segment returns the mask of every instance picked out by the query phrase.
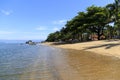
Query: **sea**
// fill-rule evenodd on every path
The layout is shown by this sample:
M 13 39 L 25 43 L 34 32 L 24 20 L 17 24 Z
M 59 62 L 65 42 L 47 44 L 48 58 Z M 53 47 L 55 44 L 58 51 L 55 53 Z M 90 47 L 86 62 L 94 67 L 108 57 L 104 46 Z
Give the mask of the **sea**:
M 49 63 L 50 64 L 48 59 L 50 58 L 51 53 L 55 52 L 58 53 L 58 50 L 54 49 L 54 48 L 39 44 L 40 45 L 27 45 L 23 43 L 22 44 L 20 43 L 15 43 L 17 42 L 13 43 L 14 42 L 7 43 L 5 42 L 3 43 L 4 42 L 0 43 L 0 80 L 41 80 L 43 78 L 50 80 L 51 79 L 56 80 L 52 78 L 49 78 L 52 76 L 48 75 L 50 76 L 47 75 L 51 72 L 48 71 L 52 68 L 49 67 Z M 48 62 L 45 61 L 47 60 Z

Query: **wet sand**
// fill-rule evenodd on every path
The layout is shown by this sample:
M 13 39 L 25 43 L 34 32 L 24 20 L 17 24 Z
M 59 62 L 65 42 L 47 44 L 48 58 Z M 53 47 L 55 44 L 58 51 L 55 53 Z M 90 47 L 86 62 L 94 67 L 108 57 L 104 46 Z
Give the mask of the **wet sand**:
M 77 80 L 81 79 L 78 72 L 77 71 L 72 69 L 72 68 L 67 61 L 70 61 L 68 60 L 69 58 L 67 56 L 68 52 L 67 52 L 68 50 L 59 49 L 55 48 L 50 48 L 53 49 L 52 52 L 46 53 L 41 57 L 41 55 L 38 55 L 38 59 L 37 57 L 34 63 L 32 63 L 33 65 L 28 68 L 28 70 L 29 71 L 29 69 L 35 69 L 35 68 L 38 70 L 34 70 L 29 72 L 25 72 L 24 74 L 21 74 L 20 80 Z M 40 62 L 42 63 L 39 63 Z
M 88 52 L 76 50 L 69 50 L 69 54 L 68 52 L 66 59 L 67 58 L 68 61 L 67 61 L 69 65 L 73 68 L 73 70 L 78 72 L 79 76 L 78 79 L 75 80 L 119 80 L 120 78 L 120 59 L 115 57 L 109 56 L 100 55 L 95 53 Z
M 61 44 L 57 45 L 53 43 L 45 43 L 45 45 L 49 45 L 53 47 L 56 47 L 65 49 L 65 52 L 67 53 L 61 54 L 63 59 L 62 58 L 60 65 L 56 67 L 61 77 L 61 80 L 119 80 L 120 78 L 120 40 L 109 40 L 111 41 L 103 40 L 105 41 L 100 41 L 86 42 L 82 43 L 68 44 Z M 57 59 L 58 59 L 57 57 L 54 61 L 58 64 Z
M 90 52 L 86 51 L 77 50 L 67 49 L 62 49 L 52 48 L 54 52 L 55 51 L 57 50 L 57 53 L 51 52 L 53 53 L 48 53 L 43 56 L 42 63 L 40 64 L 36 63 L 40 61 L 40 57 L 34 61 L 36 62 L 30 67 L 39 68 L 35 71 L 33 71 L 29 73 L 26 73 L 22 75 L 20 80 L 26 80 L 24 79 L 35 80 L 119 80 L 120 78 L 120 59 L 115 57 L 107 56 L 105 56 Z M 29 76 L 26 78 L 24 77 Z M 39 65 L 41 66 L 38 66 Z

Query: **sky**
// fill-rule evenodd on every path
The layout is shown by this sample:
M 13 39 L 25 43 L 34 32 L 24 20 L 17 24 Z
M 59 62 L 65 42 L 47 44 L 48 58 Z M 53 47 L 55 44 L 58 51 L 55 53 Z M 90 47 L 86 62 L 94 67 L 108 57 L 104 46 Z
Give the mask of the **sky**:
M 104 6 L 107 4 L 112 3 L 115 1 L 113 0 L 0 0 L 0 40 L 44 40 L 47 38 L 48 34 L 59 30 L 65 25 L 67 21 L 71 20 L 74 16 L 76 16 L 78 12 L 85 11 L 86 11 L 86 8 L 92 5 L 100 6 Z

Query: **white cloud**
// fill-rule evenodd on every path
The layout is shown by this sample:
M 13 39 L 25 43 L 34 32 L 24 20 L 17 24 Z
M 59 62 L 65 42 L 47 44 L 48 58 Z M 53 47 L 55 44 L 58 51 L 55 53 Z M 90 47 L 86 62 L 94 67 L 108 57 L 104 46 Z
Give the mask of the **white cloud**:
M 57 21 L 53 21 L 53 24 L 57 24 L 61 25 L 65 24 L 67 20 L 59 20 Z
M 0 31 L 0 35 L 6 35 L 15 33 L 16 32 L 4 31 Z
M 59 28 L 55 27 L 54 26 L 53 31 L 59 31 Z
M 28 33 L 23 32 L 24 33 L 20 33 L 22 34 L 18 36 L 20 37 L 15 37 L 18 39 L 46 39 L 46 38 L 48 34 L 43 32 L 38 32 L 40 33 L 36 32 L 32 32 L 28 34 Z
M 11 11 L 5 10 L 1 10 L 1 14 L 2 12 L 3 14 L 8 16 L 12 14 L 10 13 L 14 12 L 10 10 Z
M 47 30 L 47 28 L 43 26 L 39 26 L 41 27 L 37 27 L 36 30 L 38 30 L 42 31 Z
M 58 31 L 61 30 L 57 27 L 50 27 L 52 28 L 42 27 L 43 26 L 36 28 L 36 30 L 41 31 Z
M 20 31 L 13 32 L 11 31 L 12 32 L 8 31 L 0 31 L 0 39 L 4 39 L 13 40 L 25 40 L 34 39 L 38 40 L 36 39 L 40 40 L 44 40 L 48 37 L 46 36 L 50 33 L 44 32 L 34 32 Z
M 18 38 L 16 39 L 39 39 L 44 40 L 48 37 L 46 36 L 50 33 L 44 32 L 20 32 L 22 33 L 18 33 L 20 34 Z

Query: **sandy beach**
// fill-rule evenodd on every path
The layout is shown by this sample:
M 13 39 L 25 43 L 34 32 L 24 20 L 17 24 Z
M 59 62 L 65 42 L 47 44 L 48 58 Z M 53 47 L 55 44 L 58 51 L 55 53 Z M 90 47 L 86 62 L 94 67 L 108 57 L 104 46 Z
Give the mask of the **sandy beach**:
M 119 41 L 120 43 L 119 39 L 118 41 L 97 41 L 78 43 L 74 44 L 70 44 L 52 45 L 56 43 L 46 43 L 43 45 L 28 45 L 8 44 L 10 45 L 6 44 L 1 45 L 0 50 L 4 52 L 0 54 L 1 58 L 0 59 L 1 63 L 0 64 L 0 80 L 119 80 L 120 78 L 120 58 L 115 58 L 118 57 L 119 57 L 119 50 L 120 46 Z M 1 55 L 5 54 L 7 55 L 3 56 Z M 105 55 L 111 55 L 109 56 L 103 56 Z M 107 52 L 109 52 L 111 53 L 107 53 Z M 58 48 L 55 47 L 60 47 Z M 112 56 L 117 56 L 115 57 Z
M 56 60 L 52 60 L 56 62 L 54 63 L 60 65 L 56 67 L 59 72 L 60 77 L 61 75 L 62 80 L 119 80 L 120 76 L 120 40 L 103 40 L 101 41 L 95 41 L 85 42 L 70 44 L 61 44 L 50 42 L 43 43 L 43 45 L 51 46 L 56 49 L 56 47 L 58 48 L 62 48 L 65 53 L 61 53 L 61 55 L 64 59 L 60 59 L 57 56 L 61 56 L 59 55 L 56 55 Z M 60 60 L 60 64 L 58 64 L 59 62 Z M 63 68 L 66 67 L 65 69 Z M 61 61 L 62 60 L 64 61 Z M 64 63 L 65 62 L 67 63 Z
M 69 49 L 80 50 L 93 52 L 97 54 L 105 55 L 110 56 L 119 57 L 120 59 L 120 40 L 103 40 L 99 41 L 95 41 L 85 42 L 70 44 L 57 44 L 53 42 L 49 42 L 43 43 L 43 44 L 51 46 L 65 49 Z

